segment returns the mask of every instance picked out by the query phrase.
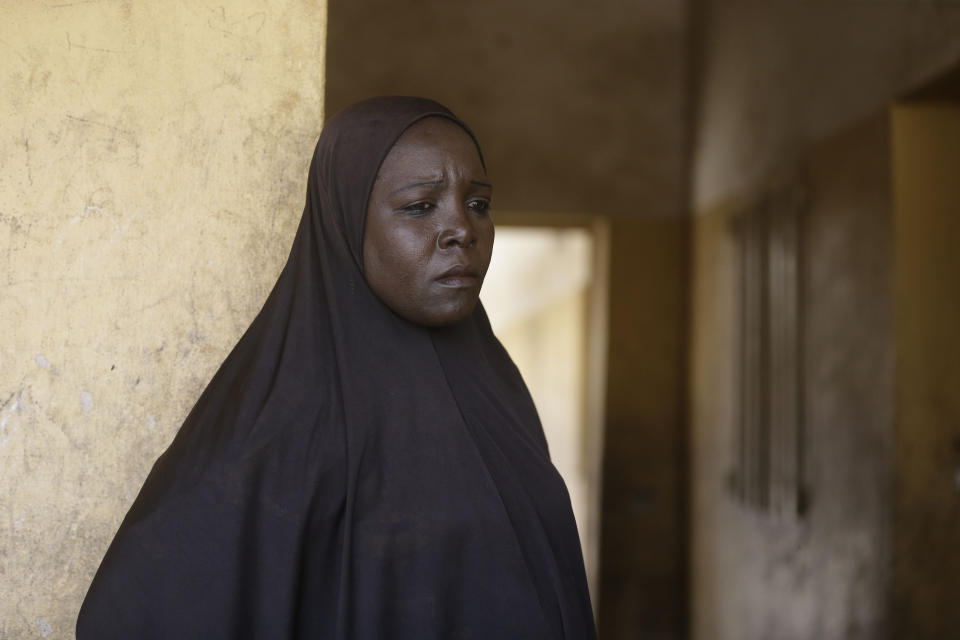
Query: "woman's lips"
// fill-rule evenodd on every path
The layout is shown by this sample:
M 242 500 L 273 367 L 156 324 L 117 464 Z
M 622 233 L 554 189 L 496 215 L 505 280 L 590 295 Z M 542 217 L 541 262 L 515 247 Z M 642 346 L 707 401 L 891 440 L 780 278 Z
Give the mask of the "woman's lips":
M 452 287 L 464 287 L 475 286 L 479 279 L 479 274 L 477 270 L 469 266 L 461 265 L 456 265 L 449 269 L 434 280 L 443 286 Z

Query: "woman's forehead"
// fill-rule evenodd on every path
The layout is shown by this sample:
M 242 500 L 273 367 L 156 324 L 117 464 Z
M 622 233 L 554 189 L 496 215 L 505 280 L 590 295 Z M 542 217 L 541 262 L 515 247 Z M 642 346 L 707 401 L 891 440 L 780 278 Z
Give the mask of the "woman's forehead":
M 478 149 L 471 135 L 463 128 L 454 122 L 444 118 L 432 117 L 417 121 L 403 133 L 387 154 L 378 173 L 378 180 L 386 174 L 407 173 L 421 169 L 425 165 L 436 165 L 440 163 L 452 163 L 472 172 L 485 174 L 485 169 Z

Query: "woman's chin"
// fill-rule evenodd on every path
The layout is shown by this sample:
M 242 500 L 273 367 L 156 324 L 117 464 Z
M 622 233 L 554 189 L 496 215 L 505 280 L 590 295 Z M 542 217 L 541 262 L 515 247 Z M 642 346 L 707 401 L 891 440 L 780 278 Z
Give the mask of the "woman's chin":
M 415 318 L 407 316 L 407 319 L 424 326 L 437 328 L 455 325 L 467 319 L 473 313 L 479 298 L 473 294 L 468 296 L 457 296 L 452 299 L 425 310 Z

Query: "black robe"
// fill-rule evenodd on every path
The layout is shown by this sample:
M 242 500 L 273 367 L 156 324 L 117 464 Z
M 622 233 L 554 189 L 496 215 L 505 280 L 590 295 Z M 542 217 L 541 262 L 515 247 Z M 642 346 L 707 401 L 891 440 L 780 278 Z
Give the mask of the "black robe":
M 596 637 L 579 542 L 566 487 L 550 461 L 541 425 L 520 374 L 493 334 L 481 304 L 467 320 L 446 329 L 428 329 L 399 318 L 372 293 L 363 277 L 361 251 L 367 202 L 381 162 L 406 127 L 427 116 L 445 117 L 470 130 L 442 105 L 419 98 L 375 98 L 350 107 L 325 125 L 310 167 L 306 204 L 288 261 L 263 308 L 208 385 L 166 452 L 157 460 L 103 560 L 83 604 L 77 626 L 78 640 L 172 638 L 462 639 L 586 639 Z

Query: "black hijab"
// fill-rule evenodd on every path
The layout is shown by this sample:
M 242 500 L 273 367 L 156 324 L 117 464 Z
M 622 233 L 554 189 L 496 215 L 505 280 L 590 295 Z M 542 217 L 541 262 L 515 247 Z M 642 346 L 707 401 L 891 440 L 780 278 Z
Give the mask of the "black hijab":
M 365 100 L 340 113 L 325 125 L 310 166 L 305 209 L 286 265 L 261 311 L 208 385 L 167 451 L 158 459 L 105 556 L 83 604 L 77 626 L 78 639 L 141 638 L 238 638 L 581 639 L 595 636 L 578 537 L 566 489 L 551 462 L 536 411 L 518 371 L 493 334 L 481 304 L 467 320 L 446 329 L 426 329 L 396 316 L 371 291 L 363 278 L 361 253 L 367 202 L 381 162 L 405 129 L 425 117 L 446 117 L 469 131 L 446 107 L 425 99 L 393 97 Z

